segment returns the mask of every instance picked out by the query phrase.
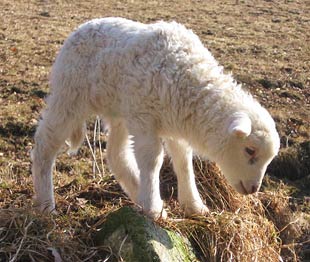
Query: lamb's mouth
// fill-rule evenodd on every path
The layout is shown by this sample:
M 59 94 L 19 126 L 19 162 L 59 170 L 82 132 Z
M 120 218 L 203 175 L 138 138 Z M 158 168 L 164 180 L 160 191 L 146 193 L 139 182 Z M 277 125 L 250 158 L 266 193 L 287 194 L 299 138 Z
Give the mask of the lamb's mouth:
M 258 191 L 258 190 L 260 186 L 258 185 L 252 185 L 251 189 L 246 189 L 246 188 L 241 180 L 240 181 L 238 187 L 239 193 L 246 195 L 253 194 Z
M 239 192 L 245 195 L 246 195 L 250 194 L 246 189 L 242 181 L 240 179 L 240 183 L 238 184 L 240 184 L 240 188 L 242 192 Z

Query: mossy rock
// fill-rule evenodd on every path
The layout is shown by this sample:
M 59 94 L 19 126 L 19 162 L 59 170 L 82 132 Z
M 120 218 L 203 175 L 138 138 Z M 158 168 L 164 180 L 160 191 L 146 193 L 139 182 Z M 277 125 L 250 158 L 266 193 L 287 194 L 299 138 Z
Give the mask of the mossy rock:
M 116 255 L 122 258 L 126 262 L 163 262 L 167 261 L 172 262 L 193 262 L 198 261 L 195 256 L 188 240 L 179 234 L 162 228 L 149 219 L 133 209 L 129 207 L 123 207 L 109 215 L 104 223 L 100 226 L 100 230 L 96 236 L 96 242 L 100 245 L 105 245 L 110 247 Z

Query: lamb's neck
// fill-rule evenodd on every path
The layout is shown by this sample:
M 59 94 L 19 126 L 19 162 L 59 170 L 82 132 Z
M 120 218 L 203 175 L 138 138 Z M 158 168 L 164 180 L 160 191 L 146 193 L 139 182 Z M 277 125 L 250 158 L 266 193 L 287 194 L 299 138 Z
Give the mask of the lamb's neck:
M 202 88 L 193 88 L 190 92 L 189 96 L 184 99 L 182 108 L 178 108 L 180 112 L 179 117 L 179 131 L 181 135 L 194 149 L 199 154 L 207 157 L 211 160 L 215 160 L 219 152 L 218 151 L 219 145 L 215 146 L 215 143 L 222 143 L 223 134 L 222 133 L 226 124 L 224 120 L 229 112 L 224 111 L 226 107 L 223 103 L 221 89 L 217 88 L 212 85 Z

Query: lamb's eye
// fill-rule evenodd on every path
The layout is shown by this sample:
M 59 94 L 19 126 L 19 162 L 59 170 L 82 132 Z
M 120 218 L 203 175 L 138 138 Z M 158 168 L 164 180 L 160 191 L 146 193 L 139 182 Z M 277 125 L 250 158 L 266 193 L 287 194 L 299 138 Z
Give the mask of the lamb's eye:
M 253 157 L 255 155 L 256 151 L 254 148 L 247 147 L 246 146 L 245 151 L 248 155 Z

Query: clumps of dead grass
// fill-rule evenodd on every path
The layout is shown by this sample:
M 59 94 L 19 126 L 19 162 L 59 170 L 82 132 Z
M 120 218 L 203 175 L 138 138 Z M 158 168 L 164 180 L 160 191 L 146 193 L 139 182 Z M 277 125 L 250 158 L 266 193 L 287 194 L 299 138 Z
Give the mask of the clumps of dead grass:
M 296 244 L 302 235 L 302 231 L 299 221 L 290 208 L 289 201 L 288 190 L 280 185 L 272 191 L 261 192 L 254 195 L 246 196 L 242 196 L 234 191 L 226 182 L 224 178 L 220 173 L 218 168 L 214 164 L 196 159 L 195 164 L 195 169 L 201 193 L 211 211 L 209 215 L 205 217 L 194 217 L 190 219 L 179 219 L 182 215 L 182 211 L 176 207 L 172 213 L 178 213 L 176 217 L 170 221 L 164 226 L 180 231 L 191 239 L 202 261 L 282 261 L 298 261 L 298 249 Z
M 294 202 L 298 199 L 289 196 L 291 189 L 281 182 L 272 182 L 267 176 L 266 183 L 273 183 L 274 190 L 261 193 L 259 199 L 262 203 L 265 209 L 265 215 L 268 220 L 272 222 L 276 229 L 278 235 L 281 240 L 281 255 L 284 259 L 284 261 L 303 261 L 306 252 L 309 252 L 310 241 L 308 236 L 310 235 L 310 214 L 303 210 L 301 203 L 300 202 L 297 210 Z M 300 198 L 299 201 L 304 202 Z
M 62 227 L 60 220 L 52 217 L 36 214 L 28 208 L 10 208 L 0 210 L 0 261 L 21 261 L 25 262 L 30 261 L 54 261 L 58 262 L 63 261 L 103 261 L 110 256 L 110 250 L 106 247 L 95 247 L 90 236 L 85 231 L 79 235 L 72 234 L 70 227 L 66 228 Z
M 163 172 L 163 194 L 167 203 L 170 220 L 157 222 L 168 229 L 177 231 L 189 237 L 195 248 L 200 261 L 281 261 L 281 257 L 286 261 L 298 261 L 298 242 L 302 232 L 297 219 L 293 214 L 290 208 L 288 192 L 283 185 L 274 186 L 272 191 L 262 192 L 253 196 L 241 196 L 228 186 L 215 164 L 197 159 L 194 162 L 198 185 L 202 196 L 211 211 L 209 215 L 186 218 L 178 204 L 176 197 L 177 193 L 176 180 L 169 161 L 165 162 Z M 92 237 L 96 231 L 98 222 L 103 220 L 109 213 L 122 206 L 132 204 L 112 177 L 105 174 L 105 178 L 98 182 L 95 177 L 88 182 L 76 180 L 57 188 L 57 209 L 59 214 L 55 216 L 42 216 L 31 211 L 29 199 L 22 198 L 27 208 L 17 199 L 0 211 L 0 261 L 115 261 L 109 248 L 96 246 Z
M 179 224 L 183 232 L 190 237 L 199 252 L 202 261 L 278 261 L 280 252 L 280 242 L 277 238 L 277 233 L 272 223 L 263 217 L 252 214 L 246 214 L 227 212 L 219 213 L 213 212 L 206 219 L 200 218 L 192 219 Z
M 23 261 L 21 260 L 30 261 L 37 258 L 39 260 L 52 261 L 52 257 L 48 251 L 48 247 L 53 247 L 50 237 L 54 227 L 49 220 L 37 217 L 26 211 L 26 210 L 10 208 L 0 210 L 0 238 L 1 242 L 0 253 L 0 260 L 3 261 Z

